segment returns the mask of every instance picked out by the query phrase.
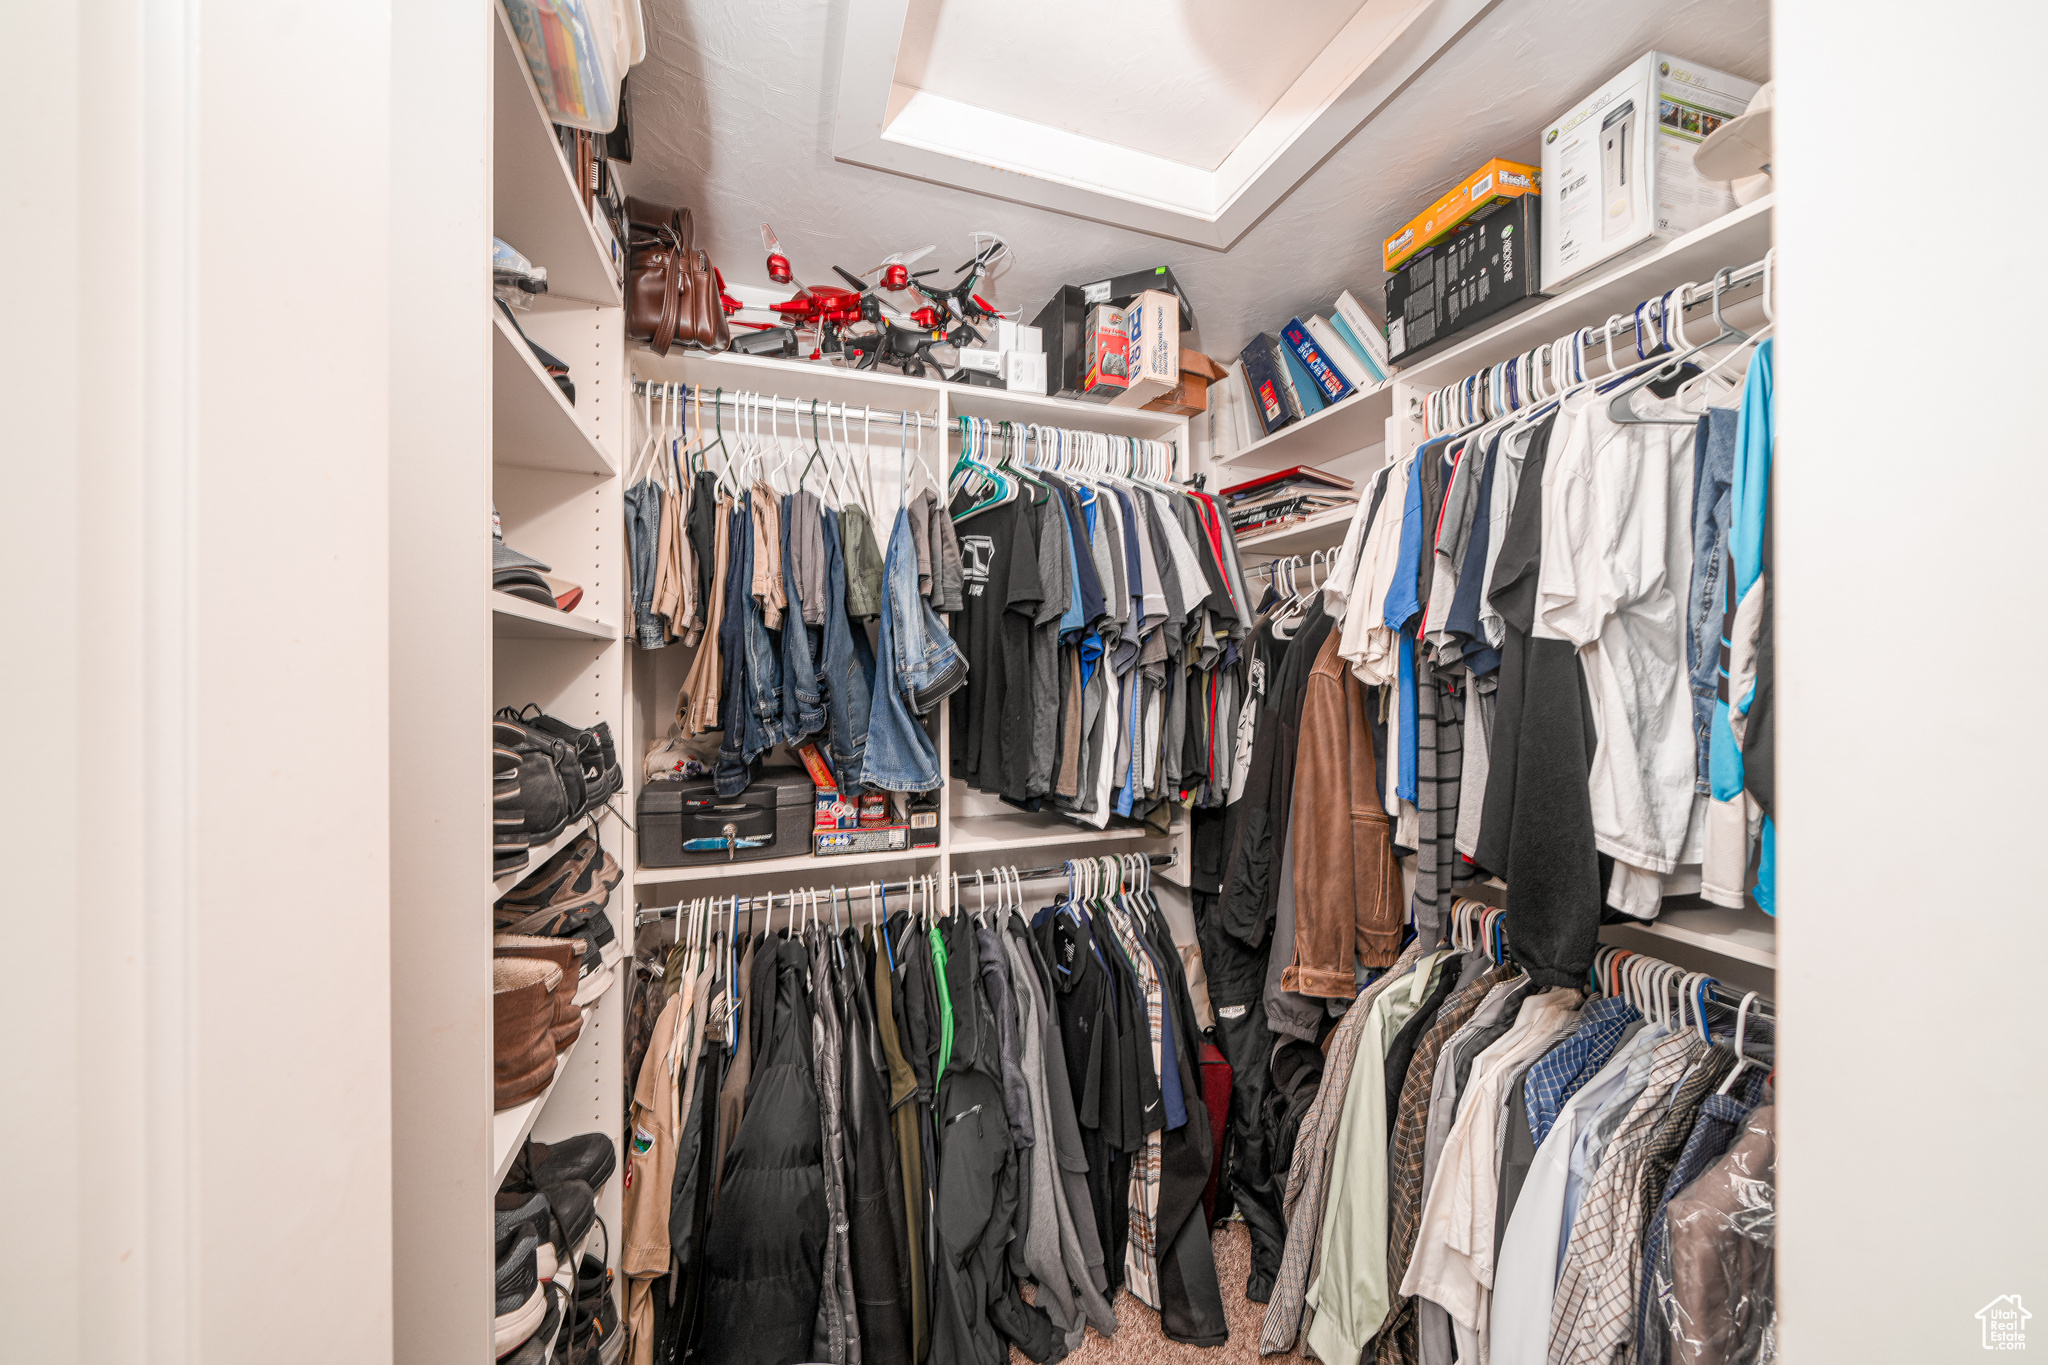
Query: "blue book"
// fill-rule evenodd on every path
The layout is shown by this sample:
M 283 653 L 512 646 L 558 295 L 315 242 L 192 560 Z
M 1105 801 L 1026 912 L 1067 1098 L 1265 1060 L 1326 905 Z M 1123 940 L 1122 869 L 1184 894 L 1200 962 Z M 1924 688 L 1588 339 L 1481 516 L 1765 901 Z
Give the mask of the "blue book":
M 1304 366 L 1292 346 L 1282 340 L 1278 347 L 1290 375 L 1293 389 L 1298 398 L 1304 417 L 1313 415 L 1329 405 L 1326 396 L 1310 373 Z
M 1344 319 L 1341 313 L 1333 311 L 1330 320 L 1339 335 L 1364 364 L 1376 382 L 1384 382 L 1387 376 L 1384 369 Z
M 1282 330 L 1283 340 L 1291 350 L 1295 359 L 1317 389 L 1319 398 L 1326 404 L 1332 404 L 1354 393 L 1354 386 L 1323 353 L 1321 347 L 1298 317 L 1291 320 Z
M 1283 377 L 1279 374 L 1277 356 L 1268 343 L 1270 339 L 1262 334 L 1253 338 L 1240 352 L 1241 370 L 1262 435 L 1271 435 L 1297 418 L 1285 394 Z

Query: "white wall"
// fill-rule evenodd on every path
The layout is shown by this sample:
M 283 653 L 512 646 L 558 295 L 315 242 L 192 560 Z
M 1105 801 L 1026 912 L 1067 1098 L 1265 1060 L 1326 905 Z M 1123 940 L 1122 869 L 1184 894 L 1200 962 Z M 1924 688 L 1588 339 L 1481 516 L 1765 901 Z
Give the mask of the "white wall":
M 386 298 L 388 13 L 380 2 L 282 7 L 245 0 L 86 0 L 11 9 L 10 35 L 35 57 L 17 66 L 14 110 L 33 130 L 8 142 L 3 240 L 13 263 L 0 420 L 1 535 L 17 590 L 6 596 L 3 685 L 15 743 L 0 852 L 25 879 L 7 894 L 12 1037 L 0 1074 L 0 1197 L 16 1230 L 17 1272 L 0 1278 L 8 1361 L 379 1362 L 391 1356 L 386 690 Z
M 2048 41 L 2048 11 L 2035 0 L 1973 0 L 1942 6 L 1777 0 L 1779 234 L 1783 330 L 1776 490 L 1782 837 L 1780 887 L 1782 1302 L 1787 1360 L 1863 1362 L 1978 1359 L 1978 1308 L 2016 1292 L 2034 1315 L 2034 1350 L 2048 1348 L 2048 1169 L 2039 1156 L 2048 1098 L 2048 1034 L 2041 1017 L 2048 928 L 2034 884 L 2043 843 L 2048 732 L 2036 694 L 2048 655 L 2042 626 L 2039 509 L 2048 498 L 2048 470 L 2035 420 L 2048 368 L 2048 282 L 2033 244 L 2048 197 L 2025 169 L 2036 157 L 2039 102 L 2026 75 Z

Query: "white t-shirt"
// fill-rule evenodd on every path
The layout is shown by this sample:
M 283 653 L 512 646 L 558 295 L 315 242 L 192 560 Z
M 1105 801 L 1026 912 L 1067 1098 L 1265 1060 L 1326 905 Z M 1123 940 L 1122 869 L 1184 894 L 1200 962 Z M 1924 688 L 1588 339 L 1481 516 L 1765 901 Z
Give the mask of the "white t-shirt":
M 1696 754 L 1684 639 L 1692 557 L 1693 425 L 1616 424 L 1608 415 L 1609 395 L 1590 394 L 1566 401 L 1545 469 L 1536 635 L 1554 634 L 1579 646 L 1591 689 L 1598 743 L 1591 767 L 1590 790 L 1596 846 L 1600 851 L 1650 872 L 1670 872 L 1682 861 L 1699 861 L 1703 811 L 1695 790 Z M 1677 404 L 1637 395 L 1636 410 L 1648 416 L 1678 416 Z

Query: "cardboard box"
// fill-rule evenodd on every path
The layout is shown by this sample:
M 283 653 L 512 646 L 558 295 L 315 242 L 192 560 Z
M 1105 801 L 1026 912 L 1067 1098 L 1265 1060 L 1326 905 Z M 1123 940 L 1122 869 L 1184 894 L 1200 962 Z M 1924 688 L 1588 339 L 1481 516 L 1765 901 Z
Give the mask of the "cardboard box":
M 1383 243 L 1383 267 L 1390 273 L 1421 250 L 1445 239 L 1462 223 L 1505 199 L 1539 192 L 1540 168 L 1497 158 L 1489 160 Z
M 1113 406 L 1138 407 L 1172 392 L 1179 385 L 1179 322 L 1177 298 L 1163 291 L 1142 291 L 1124 311 L 1129 378 L 1125 390 L 1111 399 Z
M 1626 68 L 1545 129 L 1541 156 L 1543 257 L 1541 288 L 1553 293 L 1590 268 L 1654 241 L 1690 232 L 1736 207 L 1729 184 L 1703 179 L 1693 165 L 1693 153 L 1701 140 L 1728 119 L 1741 114 L 1758 88 L 1757 83 L 1653 51 Z
M 1081 396 L 1109 400 L 1129 386 L 1128 340 L 1123 310 L 1106 305 L 1089 308 L 1082 334 L 1082 351 L 1086 364 L 1080 387 Z
M 1128 273 L 1078 286 L 1085 306 L 1105 304 L 1119 308 L 1127 307 L 1141 291 L 1160 290 L 1173 294 L 1180 304 L 1180 330 L 1192 330 L 1196 324 L 1191 304 L 1169 267 L 1161 266 L 1153 269 Z
M 1003 374 L 1003 353 L 997 350 L 963 347 L 958 350 L 958 363 L 963 368 L 999 376 Z
M 1031 325 L 1040 332 L 1047 371 L 1047 392 L 1058 395 L 1077 396 L 1081 392 L 1086 363 L 1083 357 L 1082 342 L 1087 310 L 1080 287 L 1064 285 L 1043 307 Z
M 1451 238 L 1419 253 L 1388 280 L 1385 289 L 1389 357 L 1397 364 L 1412 361 L 1450 344 L 1459 334 L 1530 305 L 1542 296 L 1536 270 L 1542 226 L 1541 196 L 1524 196 L 1503 201 L 1458 229 Z
M 1208 392 L 1210 385 L 1226 378 L 1227 371 L 1203 353 L 1185 348 L 1180 351 L 1179 383 L 1174 390 L 1145 404 L 1144 409 L 1192 416 L 1207 411 L 1209 404 Z

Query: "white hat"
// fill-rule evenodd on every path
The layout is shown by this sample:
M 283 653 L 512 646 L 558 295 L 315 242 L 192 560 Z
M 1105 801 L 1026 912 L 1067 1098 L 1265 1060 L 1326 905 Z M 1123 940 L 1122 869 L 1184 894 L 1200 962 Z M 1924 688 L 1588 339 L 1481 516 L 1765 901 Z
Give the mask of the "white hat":
M 1772 163 L 1773 125 L 1772 113 L 1774 82 L 1766 82 L 1757 92 L 1743 114 L 1728 121 L 1702 141 L 1695 151 L 1695 167 L 1702 176 L 1711 180 L 1730 181 L 1770 172 Z

